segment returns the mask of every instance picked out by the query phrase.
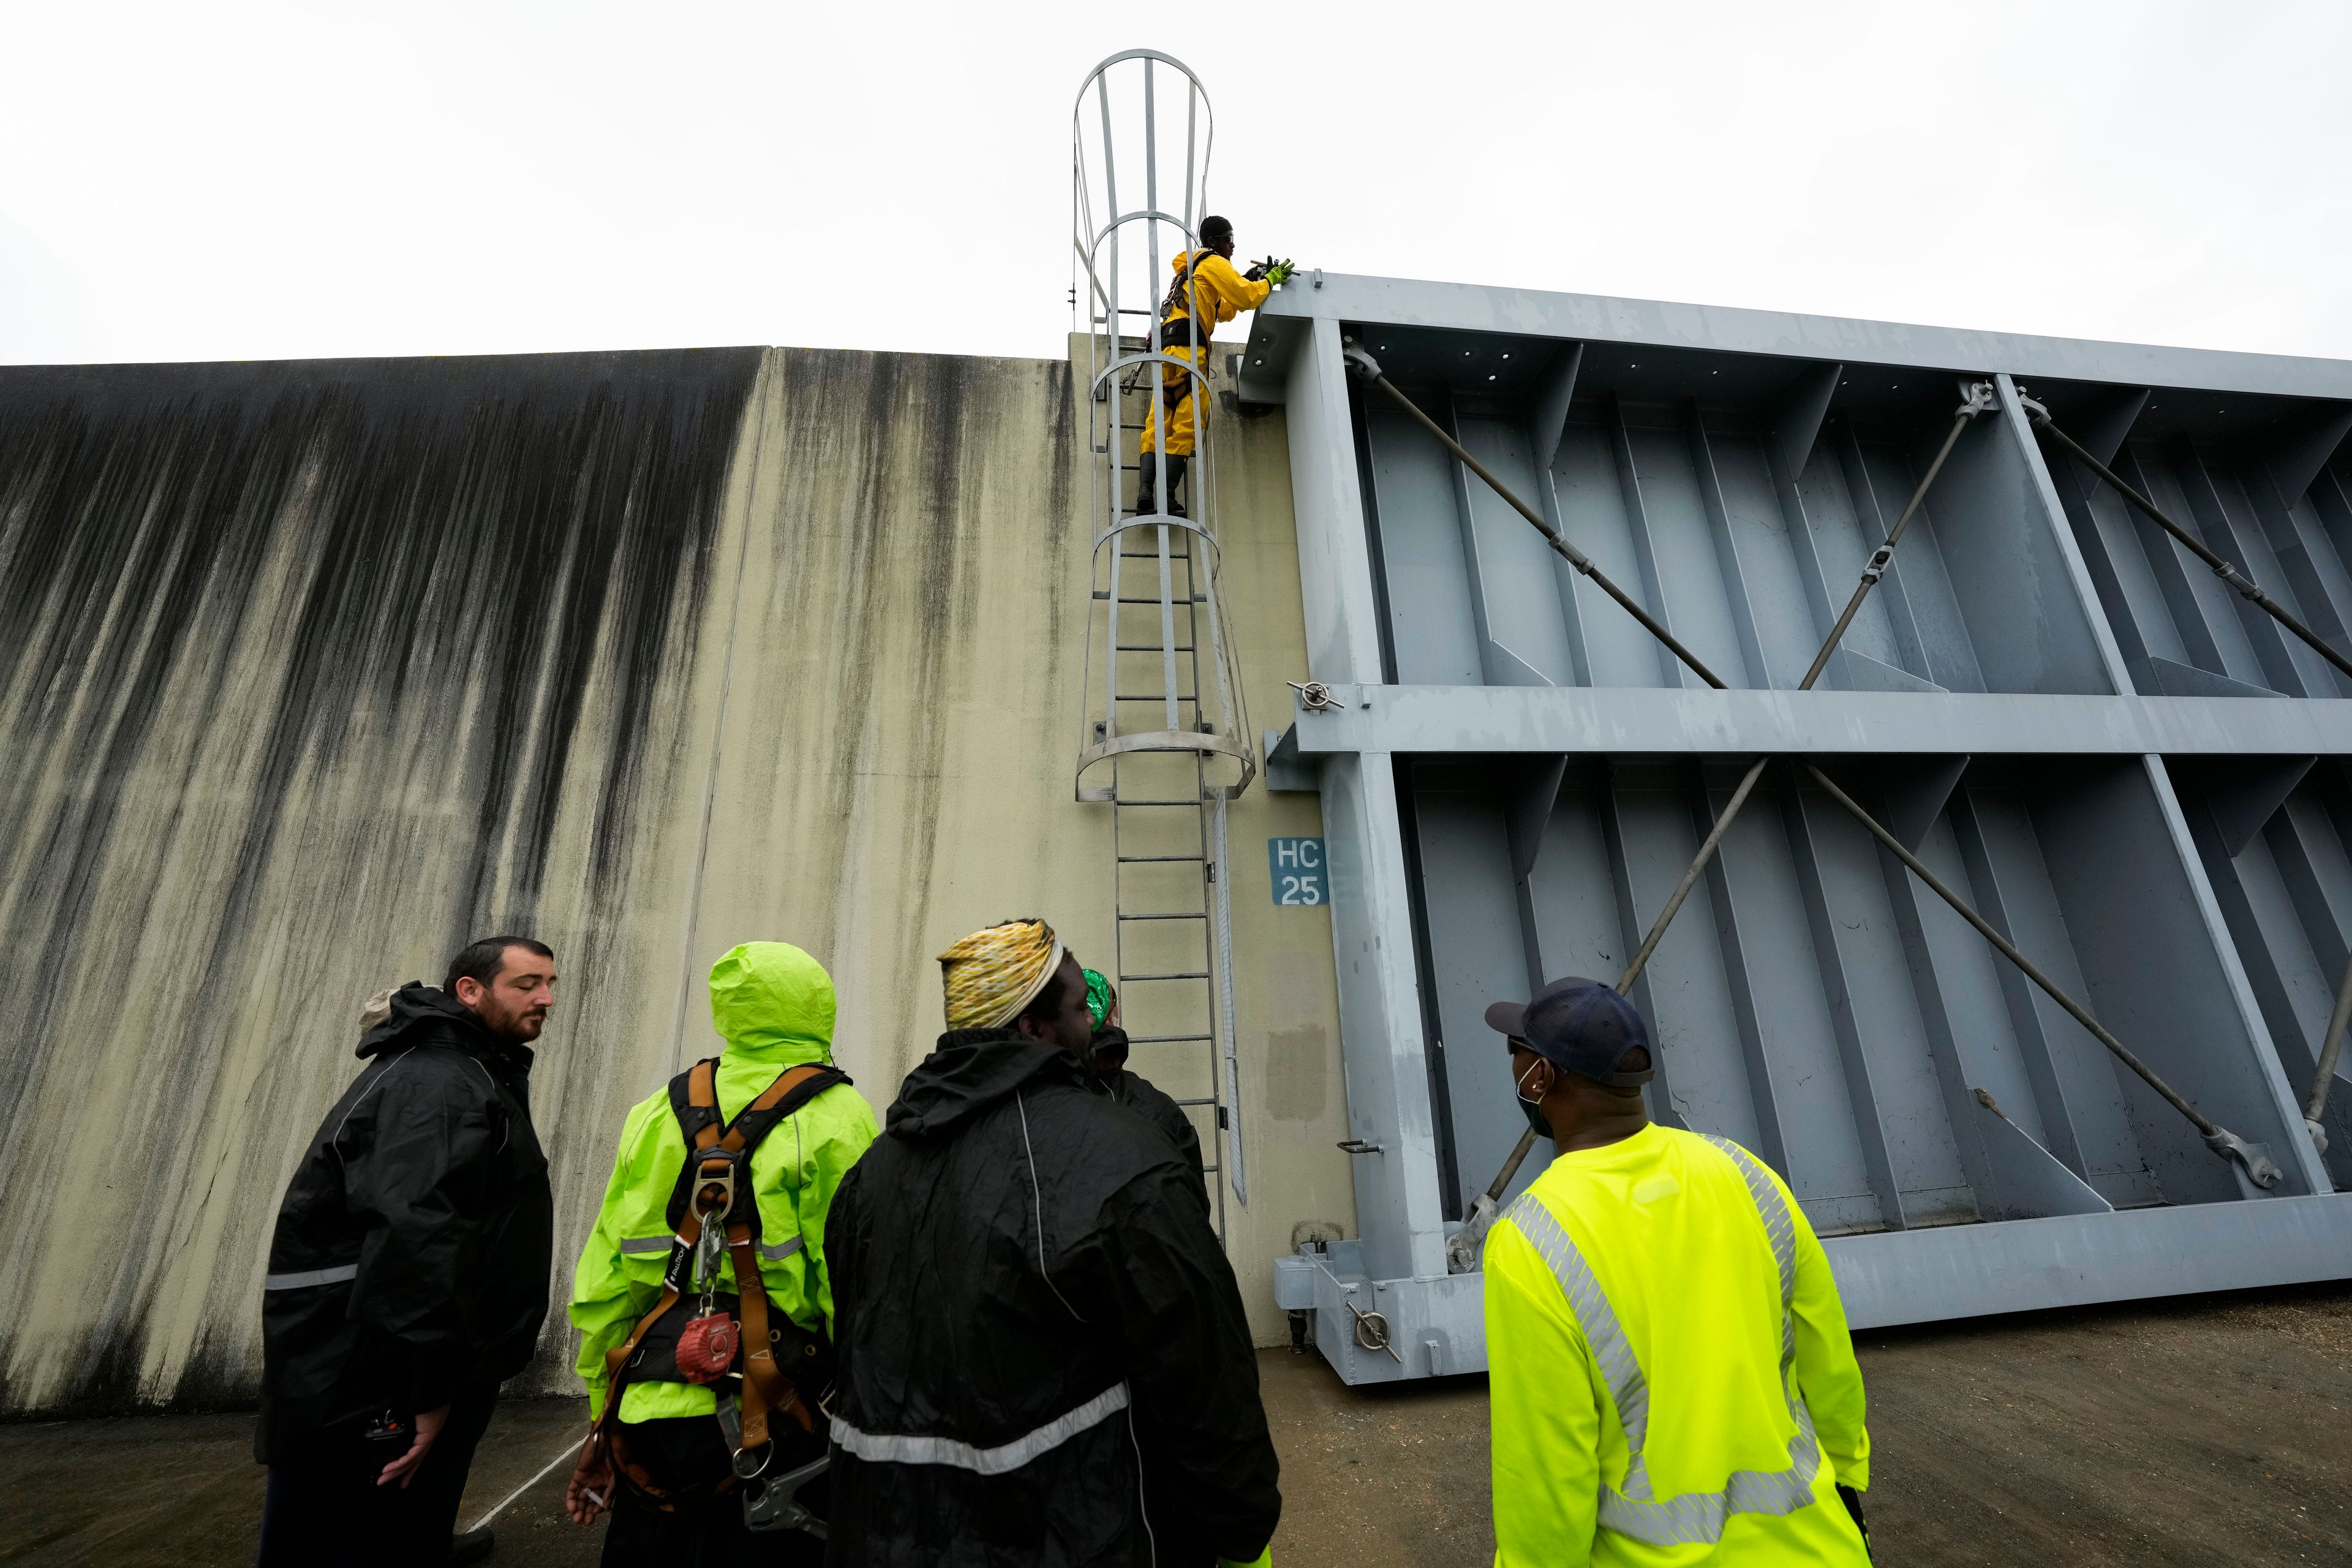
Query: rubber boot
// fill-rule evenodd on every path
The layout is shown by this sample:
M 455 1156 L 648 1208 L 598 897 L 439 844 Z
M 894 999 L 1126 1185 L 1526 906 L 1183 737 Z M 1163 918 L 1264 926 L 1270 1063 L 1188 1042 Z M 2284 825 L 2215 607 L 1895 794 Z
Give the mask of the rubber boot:
M 467 1568 L 488 1558 L 495 1550 L 496 1542 L 494 1531 L 486 1528 L 454 1534 L 452 1538 L 452 1562 L 456 1568 Z
M 1161 510 L 1157 502 L 1155 454 L 1147 451 L 1140 456 L 1135 516 L 1148 516 Z M 1187 514 L 1177 492 L 1186 472 L 1188 458 L 1171 454 L 1165 458 L 1170 499 L 1164 510 L 1164 515 L 1184 518 Z

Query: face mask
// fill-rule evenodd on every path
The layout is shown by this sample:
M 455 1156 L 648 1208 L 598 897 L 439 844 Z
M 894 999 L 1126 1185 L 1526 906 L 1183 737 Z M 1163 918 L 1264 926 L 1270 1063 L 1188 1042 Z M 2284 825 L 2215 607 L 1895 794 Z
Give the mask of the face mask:
M 1515 1097 L 1518 1101 L 1530 1127 L 1539 1138 L 1549 1140 L 1555 1136 L 1552 1127 L 1541 1111 L 1539 1100 L 1528 1100 L 1523 1092 L 1527 1079 L 1532 1076 L 1538 1066 L 1542 1065 L 1540 1061 L 1529 1068 L 1515 1084 Z

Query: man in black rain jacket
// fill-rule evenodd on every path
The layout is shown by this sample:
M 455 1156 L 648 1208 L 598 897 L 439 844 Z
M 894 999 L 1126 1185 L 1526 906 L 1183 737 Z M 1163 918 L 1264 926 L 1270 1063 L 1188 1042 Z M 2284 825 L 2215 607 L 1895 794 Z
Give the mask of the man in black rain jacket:
M 368 1065 L 322 1121 L 290 1184 L 279 1213 L 264 1287 L 264 1396 L 256 1457 L 269 1468 L 257 1568 L 348 1563 L 445 1564 L 472 1453 L 488 1422 L 501 1384 L 530 1362 L 547 1308 L 552 1241 L 552 1195 L 528 1103 L 529 1071 L 555 979 L 550 950 L 524 937 L 478 942 L 459 954 L 442 990 L 412 982 L 390 995 L 388 1016 L 365 1032 L 356 1052 Z
M 838 1565 L 1148 1565 L 1176 1568 L 1265 1562 L 1279 1513 L 1278 1467 L 1260 1401 L 1254 1352 L 1234 1276 L 1208 1221 L 1196 1175 L 1154 1125 L 1109 1100 L 1087 1058 L 1092 1030 L 1080 969 L 1041 921 L 979 932 L 948 951 L 950 1025 L 984 1017 L 991 1026 L 952 1027 L 906 1081 L 880 1137 L 842 1184 L 827 1223 L 840 1356 L 830 1563 Z M 1013 984 L 960 1002 L 957 963 L 997 963 L 990 939 L 1025 928 Z

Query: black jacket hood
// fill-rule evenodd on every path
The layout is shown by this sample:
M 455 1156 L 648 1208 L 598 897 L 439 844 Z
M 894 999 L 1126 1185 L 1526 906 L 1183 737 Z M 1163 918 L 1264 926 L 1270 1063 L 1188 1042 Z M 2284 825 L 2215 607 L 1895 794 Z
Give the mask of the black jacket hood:
M 1093 1088 L 1093 1078 L 1075 1057 L 1058 1047 L 1035 1040 L 1009 1028 L 953 1030 L 940 1036 L 933 1052 L 904 1079 L 899 1098 L 887 1109 L 886 1134 L 919 1142 L 952 1136 L 976 1118 L 1024 1090 L 1047 1084 L 1066 1084 L 1085 1089 Z
M 476 1014 L 447 993 L 416 981 L 401 985 L 389 998 L 390 1016 L 363 1034 L 353 1053 L 362 1059 L 373 1058 L 394 1047 L 427 1044 L 452 1046 L 498 1064 L 528 1068 L 534 1057 L 529 1047 L 498 1041 L 484 1028 Z

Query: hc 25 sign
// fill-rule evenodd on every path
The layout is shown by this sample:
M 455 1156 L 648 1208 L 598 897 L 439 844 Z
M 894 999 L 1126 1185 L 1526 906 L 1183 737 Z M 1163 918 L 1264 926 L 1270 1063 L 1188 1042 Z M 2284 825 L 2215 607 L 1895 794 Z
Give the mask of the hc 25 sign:
M 1267 840 L 1273 901 L 1276 906 L 1314 906 L 1327 904 L 1328 897 L 1324 840 L 1313 837 L 1275 837 Z

